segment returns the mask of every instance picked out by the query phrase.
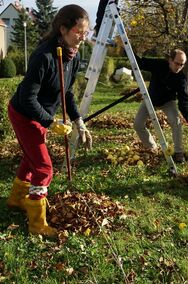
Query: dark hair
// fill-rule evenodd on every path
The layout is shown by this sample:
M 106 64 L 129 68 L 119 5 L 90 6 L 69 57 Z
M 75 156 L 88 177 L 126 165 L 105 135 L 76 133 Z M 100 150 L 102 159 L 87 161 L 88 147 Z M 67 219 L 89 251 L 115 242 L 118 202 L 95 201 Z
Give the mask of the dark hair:
M 69 30 L 76 25 L 76 24 L 79 19 L 84 19 L 88 21 L 89 23 L 89 18 L 88 14 L 83 8 L 78 5 L 70 4 L 72 5 L 67 5 L 60 9 L 54 18 L 52 22 L 52 27 L 50 31 L 43 37 L 43 41 L 44 40 L 60 35 L 60 27 L 63 26 L 67 28 Z
M 175 49 L 171 51 L 169 55 L 169 59 L 170 57 L 173 61 L 174 60 L 177 54 L 185 54 L 185 52 L 183 50 L 179 49 Z

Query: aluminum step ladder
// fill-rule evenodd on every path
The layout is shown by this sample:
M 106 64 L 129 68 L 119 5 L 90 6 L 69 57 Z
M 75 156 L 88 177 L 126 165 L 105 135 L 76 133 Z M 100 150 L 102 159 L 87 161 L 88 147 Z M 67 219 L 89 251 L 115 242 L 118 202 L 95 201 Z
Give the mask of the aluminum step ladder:
M 146 105 L 147 109 L 155 130 L 161 146 L 163 152 L 169 168 L 170 172 L 175 175 L 177 174 L 177 169 L 175 164 L 171 156 L 167 154 L 168 146 L 159 122 L 154 108 L 152 103 L 146 86 L 139 68 L 126 32 L 122 21 L 118 11 L 117 6 L 113 0 L 109 0 L 109 1 L 106 7 L 104 15 L 96 41 L 85 76 L 88 81 L 80 106 L 80 113 L 83 118 L 87 115 L 92 99 L 92 94 L 94 93 L 107 51 L 107 45 L 111 44 L 111 40 L 115 26 L 117 29 L 118 33 L 121 38 L 125 51 L 129 60 L 143 99 Z M 77 145 L 77 131 L 75 127 L 74 128 L 70 142 L 71 156 L 72 159 L 74 157 Z

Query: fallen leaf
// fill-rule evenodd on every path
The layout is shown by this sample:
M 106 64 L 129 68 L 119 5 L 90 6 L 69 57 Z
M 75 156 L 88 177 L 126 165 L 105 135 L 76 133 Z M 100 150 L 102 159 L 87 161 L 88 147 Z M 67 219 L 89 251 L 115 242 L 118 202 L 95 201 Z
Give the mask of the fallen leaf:
M 91 232 L 91 229 L 89 228 L 88 227 L 84 233 L 85 236 L 89 236 Z
M 55 268 L 59 271 L 61 271 L 65 269 L 65 264 L 61 262 L 55 264 Z
M 110 223 L 109 222 L 106 218 L 104 219 L 103 220 L 101 226 L 103 227 L 104 226 Z
M 182 230 L 188 226 L 184 223 L 179 223 L 179 229 Z
M 20 227 L 18 226 L 20 225 L 17 225 L 13 223 L 13 224 L 10 225 L 6 228 L 9 230 L 14 230 Z
M 70 268 L 66 268 L 65 270 L 68 275 L 72 275 L 74 271 L 74 270 L 71 266 Z

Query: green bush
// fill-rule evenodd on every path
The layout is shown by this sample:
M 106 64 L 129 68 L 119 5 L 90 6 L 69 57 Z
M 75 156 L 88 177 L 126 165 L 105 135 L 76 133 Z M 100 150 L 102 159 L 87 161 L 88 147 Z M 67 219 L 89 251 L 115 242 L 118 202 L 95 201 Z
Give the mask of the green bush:
M 8 53 L 8 57 L 12 59 L 14 62 L 16 66 L 16 75 L 24 75 L 25 73 L 25 59 L 23 51 L 11 49 Z
M 21 79 L 22 78 L 16 77 L 18 78 L 8 79 L 0 79 L 0 141 L 7 139 L 9 139 L 15 137 L 12 127 L 9 120 L 7 110 L 9 101 L 11 97 L 14 93 Z
M 126 58 L 128 57 L 116 57 L 118 58 L 114 58 L 115 62 L 115 69 L 119 69 L 123 67 L 125 67 L 129 69 L 132 69 L 131 65 L 128 59 Z
M 76 79 L 74 83 L 73 90 L 74 90 L 74 94 L 78 102 L 78 104 L 81 100 L 83 96 L 86 86 L 87 82 L 84 76 L 84 73 L 83 72 L 79 72 L 77 75 Z
M 114 72 L 115 68 L 114 62 L 114 58 L 113 57 L 109 57 L 107 56 L 104 61 L 104 63 L 100 74 L 99 81 L 101 81 L 101 82 L 109 84 L 110 83 L 110 79 Z
M 5 57 L 5 58 L 1 60 L 0 69 L 0 76 L 3 78 L 11 78 L 15 76 L 16 76 L 16 67 L 12 59 L 7 57 Z
M 89 60 L 91 56 L 92 52 L 92 44 L 88 42 L 85 42 L 81 44 L 79 50 L 80 56 L 82 60 L 87 59 Z

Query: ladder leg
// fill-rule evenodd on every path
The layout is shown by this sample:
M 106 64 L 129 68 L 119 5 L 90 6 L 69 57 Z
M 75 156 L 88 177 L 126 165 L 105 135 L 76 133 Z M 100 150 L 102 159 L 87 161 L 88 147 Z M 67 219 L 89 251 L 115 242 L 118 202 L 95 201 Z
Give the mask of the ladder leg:
M 85 76 L 88 81 L 86 87 L 80 106 L 80 113 L 83 118 L 87 115 L 92 99 L 92 96 L 95 90 L 101 70 L 103 65 L 107 50 L 106 45 L 107 41 L 108 43 L 108 38 L 112 35 L 114 27 L 113 22 L 113 20 L 109 6 L 107 5 L 103 19 L 101 25 L 96 41 Z M 76 127 L 74 127 L 70 141 L 70 156 L 72 161 L 74 158 L 76 149 L 78 145 L 77 141 L 78 141 L 77 137 L 78 135 Z

